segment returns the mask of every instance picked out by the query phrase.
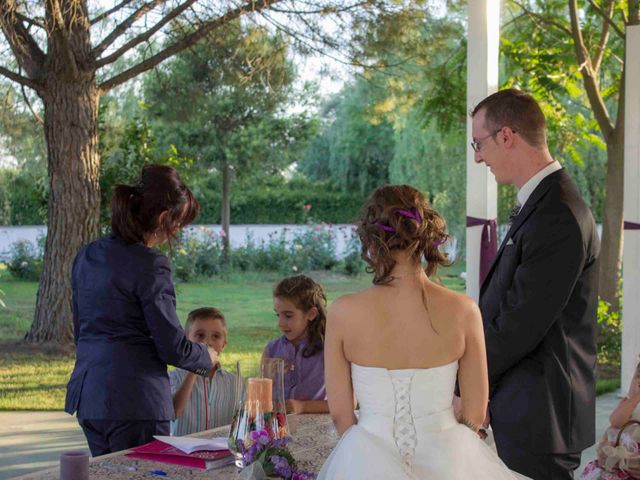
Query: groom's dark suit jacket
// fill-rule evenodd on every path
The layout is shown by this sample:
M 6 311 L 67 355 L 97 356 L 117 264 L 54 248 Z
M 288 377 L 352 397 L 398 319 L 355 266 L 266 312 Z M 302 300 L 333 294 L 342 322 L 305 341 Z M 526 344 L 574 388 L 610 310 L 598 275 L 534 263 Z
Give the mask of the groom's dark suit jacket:
M 531 195 L 515 219 L 481 288 L 480 303 L 484 324 L 489 368 L 491 421 L 497 443 L 510 442 L 535 454 L 579 452 L 595 442 L 595 398 L 596 326 L 599 241 L 593 217 L 574 183 L 563 169 L 544 178 Z

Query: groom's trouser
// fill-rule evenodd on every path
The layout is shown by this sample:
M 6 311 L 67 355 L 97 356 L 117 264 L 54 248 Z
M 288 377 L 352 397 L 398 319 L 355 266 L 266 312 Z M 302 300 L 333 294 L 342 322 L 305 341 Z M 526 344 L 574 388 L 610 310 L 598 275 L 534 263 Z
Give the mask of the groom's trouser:
M 496 445 L 498 452 L 500 458 L 510 469 L 535 480 L 568 480 L 574 478 L 573 474 L 574 470 L 578 468 L 580 464 L 581 453 L 547 454 L 534 454 L 513 443 L 504 441 L 496 437 Z

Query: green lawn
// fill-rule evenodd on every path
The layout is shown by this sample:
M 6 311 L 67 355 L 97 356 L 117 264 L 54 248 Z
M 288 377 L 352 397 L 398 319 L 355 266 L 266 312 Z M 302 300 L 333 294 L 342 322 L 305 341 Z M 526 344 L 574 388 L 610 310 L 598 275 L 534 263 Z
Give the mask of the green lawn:
M 3 299 L 7 307 L 0 310 L 0 410 L 59 410 L 63 408 L 66 383 L 73 366 L 73 356 L 48 347 L 23 345 L 19 342 L 31 324 L 34 312 L 37 284 L 30 282 L 20 282 L 10 279 L 6 272 L 0 271 L 0 290 L 4 292 Z M 203 306 L 216 306 L 226 315 L 229 325 L 229 343 L 221 357 L 221 363 L 229 369 L 237 361 L 257 361 L 266 343 L 279 334 L 273 311 L 271 292 L 272 287 L 279 275 L 262 275 L 235 275 L 226 281 L 218 280 L 177 285 L 178 312 L 183 322 L 190 310 Z M 370 276 L 363 276 L 356 279 L 322 273 L 313 276 L 324 285 L 329 301 L 343 294 L 360 290 L 370 285 Z M 464 286 L 456 270 L 452 270 L 450 276 L 442 274 L 442 280 L 451 288 L 462 291 Z
M 4 292 L 2 298 L 7 307 L 0 307 L 0 410 L 62 410 L 64 401 L 65 387 L 73 366 L 73 355 L 48 346 L 36 346 L 24 345 L 20 341 L 30 326 L 34 313 L 37 284 L 32 282 L 19 282 L 9 278 L 7 272 L 0 269 L 0 291 Z M 221 357 L 222 365 L 229 369 L 237 362 L 256 362 L 265 344 L 279 334 L 272 308 L 271 289 L 280 276 L 273 274 L 260 275 L 234 275 L 229 279 L 177 285 L 178 314 L 183 321 L 190 310 L 203 306 L 214 306 L 221 309 L 228 319 L 229 327 L 229 343 Z M 363 289 L 370 285 L 370 276 L 363 276 L 356 279 L 322 273 L 313 276 L 324 286 L 330 302 L 338 296 Z M 453 267 L 449 274 L 443 273 L 442 280 L 448 287 L 463 292 L 464 284 L 459 278 L 459 268 Z M 598 381 L 597 389 L 599 394 L 619 388 L 619 379 L 604 379 Z

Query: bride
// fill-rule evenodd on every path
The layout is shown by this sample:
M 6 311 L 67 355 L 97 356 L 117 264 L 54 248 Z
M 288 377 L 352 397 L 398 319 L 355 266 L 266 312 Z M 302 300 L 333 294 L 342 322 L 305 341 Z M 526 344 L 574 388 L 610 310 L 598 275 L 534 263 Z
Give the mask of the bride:
M 326 389 L 331 414 L 341 439 L 321 470 L 318 479 L 399 479 L 452 480 L 473 478 L 477 480 L 521 479 L 526 478 L 508 469 L 497 456 L 478 436 L 487 411 L 488 395 L 488 379 L 482 321 L 478 306 L 465 295 L 453 292 L 429 279 L 448 260 L 438 248 L 447 238 L 445 221 L 429 206 L 421 192 L 404 185 L 391 185 L 378 188 L 365 205 L 358 227 L 363 257 L 374 273 L 373 286 L 361 292 L 340 297 L 330 306 L 325 343 Z M 461 398 L 461 421 L 456 420 L 452 406 L 456 377 L 459 383 Z M 354 393 L 360 408 L 358 418 L 354 413 Z M 422 268 L 422 257 L 426 263 L 426 270 Z

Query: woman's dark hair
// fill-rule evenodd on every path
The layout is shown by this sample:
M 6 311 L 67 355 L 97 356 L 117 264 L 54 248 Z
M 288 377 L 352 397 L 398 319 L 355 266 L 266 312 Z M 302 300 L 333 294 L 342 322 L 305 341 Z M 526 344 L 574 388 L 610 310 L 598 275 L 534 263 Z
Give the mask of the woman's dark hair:
M 437 212 L 430 208 L 429 203 L 421 192 L 408 185 L 386 185 L 375 190 L 364 206 L 356 229 L 361 242 L 361 256 L 369 266 L 369 271 L 374 274 L 373 284 L 387 284 L 393 280 L 391 273 L 396 263 L 392 255 L 394 251 L 405 251 L 419 264 L 423 257 L 427 264 L 425 270 L 428 276 L 434 275 L 437 271 L 438 266 L 450 266 L 447 254 L 440 251 L 439 246 L 448 239 L 445 221 Z
M 199 204 L 189 189 L 181 180 L 175 169 L 171 166 L 157 165 L 145 165 L 142 170 L 139 181 L 134 186 L 124 185 L 117 185 L 114 189 L 111 205 L 112 218 L 111 223 L 114 234 L 129 243 L 135 243 L 144 242 L 146 236 L 153 233 L 163 233 L 168 240 L 174 240 L 176 232 L 193 221 L 199 212 Z M 168 212 L 161 221 L 160 216 L 164 211 Z
M 326 324 L 327 312 L 327 300 L 322 288 L 319 284 L 310 278 L 304 275 L 298 275 L 283 279 L 274 287 L 273 292 L 274 297 L 286 299 L 292 301 L 302 311 L 307 312 L 314 307 L 318 310 L 318 316 L 308 325 L 307 332 L 309 341 L 303 352 L 303 357 L 307 358 L 324 349 L 324 339 Z

